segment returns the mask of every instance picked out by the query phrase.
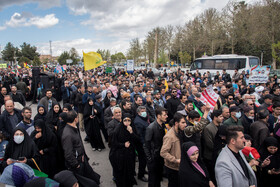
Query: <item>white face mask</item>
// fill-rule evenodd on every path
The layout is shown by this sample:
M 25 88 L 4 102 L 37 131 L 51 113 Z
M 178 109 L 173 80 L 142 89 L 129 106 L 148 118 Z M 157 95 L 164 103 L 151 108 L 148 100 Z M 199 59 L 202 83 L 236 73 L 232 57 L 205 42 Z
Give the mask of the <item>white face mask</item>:
M 249 119 L 254 120 L 254 116 L 248 116 Z
M 241 116 L 241 112 L 237 112 L 235 115 L 235 116 L 238 120 Z
M 23 142 L 24 138 L 24 136 L 18 135 L 13 137 L 15 138 L 14 139 L 15 143 L 19 144 Z
M 144 118 L 148 117 L 147 116 L 147 113 L 145 112 L 141 112 L 141 116 Z

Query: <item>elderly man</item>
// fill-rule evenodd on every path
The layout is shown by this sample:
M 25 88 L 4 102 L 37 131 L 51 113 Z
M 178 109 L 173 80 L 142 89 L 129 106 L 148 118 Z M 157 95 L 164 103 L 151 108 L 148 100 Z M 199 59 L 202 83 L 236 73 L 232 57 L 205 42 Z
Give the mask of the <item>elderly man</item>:
M 5 138 L 9 140 L 12 136 L 13 130 L 22 119 L 21 111 L 17 109 L 14 108 L 14 102 L 11 100 L 7 100 L 5 103 L 5 111 L 1 114 L 0 119 L 0 129 Z

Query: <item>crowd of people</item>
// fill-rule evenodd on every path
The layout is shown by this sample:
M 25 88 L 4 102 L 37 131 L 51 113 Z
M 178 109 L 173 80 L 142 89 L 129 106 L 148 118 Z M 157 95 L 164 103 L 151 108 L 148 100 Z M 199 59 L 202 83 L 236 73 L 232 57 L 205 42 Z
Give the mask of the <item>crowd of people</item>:
M 30 69 L 23 69 L 18 74 L 14 74 L 7 68 L 0 73 L 1 86 L 0 101 L 1 110 L 0 123 L 0 156 L 2 157 L 0 182 L 16 186 L 36 186 L 47 183 L 51 186 L 99 186 L 101 176 L 92 169 L 88 162 L 89 159 L 84 148 L 84 143 L 89 143 L 94 151 L 101 151 L 107 147 L 111 150 L 108 157 L 112 167 L 112 177 L 117 187 L 129 187 L 137 184 L 136 176 L 150 187 L 160 187 L 163 176 L 168 179 L 168 187 L 199 186 L 231 186 L 236 187 L 277 186 L 277 179 L 280 175 L 280 156 L 279 152 L 280 134 L 279 122 L 280 116 L 280 90 L 277 76 L 270 77 L 266 83 L 254 84 L 249 83 L 249 76 L 245 71 L 239 72 L 237 68 L 232 77 L 224 70 L 213 75 L 209 72 L 202 74 L 197 70 L 194 74 L 179 69 L 172 73 L 161 72 L 158 76 L 153 74 L 152 70 L 139 70 L 130 75 L 122 69 L 118 69 L 115 74 L 105 73 L 104 68 L 87 71 L 74 67 L 69 67 L 65 72 L 55 74 L 54 82 L 49 88 L 45 88 L 41 82 L 32 75 Z M 201 101 L 201 95 L 209 85 L 219 96 L 213 110 L 207 103 Z M 32 101 L 37 104 L 37 113 L 33 119 L 31 107 L 26 105 L 27 101 Z M 34 168 L 48 175 L 48 178 L 35 177 Z M 81 132 L 85 132 L 87 138 L 81 139 Z

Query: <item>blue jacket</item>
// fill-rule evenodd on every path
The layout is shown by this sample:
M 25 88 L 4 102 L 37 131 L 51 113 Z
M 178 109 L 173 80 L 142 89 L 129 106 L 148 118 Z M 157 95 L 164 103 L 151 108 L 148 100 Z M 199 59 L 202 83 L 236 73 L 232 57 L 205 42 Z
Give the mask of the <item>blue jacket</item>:
M 22 121 L 16 126 L 18 127 L 22 127 L 24 129 L 26 129 L 24 130 L 28 133 L 29 137 L 34 130 L 35 130 L 34 126 L 34 122 L 32 119 L 30 124 L 25 123 L 27 122 Z
M 148 120 L 147 122 L 147 118 L 144 118 L 138 115 L 137 115 L 134 120 L 134 124 L 136 128 L 137 132 L 137 133 L 140 137 L 142 145 L 143 143 L 144 145 L 145 139 L 146 129 L 149 125 Z

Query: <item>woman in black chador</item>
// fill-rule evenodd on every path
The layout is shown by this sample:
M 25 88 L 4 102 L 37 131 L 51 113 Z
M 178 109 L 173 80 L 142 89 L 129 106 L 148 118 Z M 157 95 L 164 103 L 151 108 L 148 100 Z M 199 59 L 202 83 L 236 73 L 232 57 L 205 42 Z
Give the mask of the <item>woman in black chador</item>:
M 96 107 L 92 98 L 89 98 L 88 101 L 85 106 L 84 111 L 84 124 L 86 133 L 89 139 L 91 145 L 94 151 L 96 150 L 100 151 L 105 148 L 101 135 L 100 128 L 100 123 L 101 123 L 100 119 L 101 117 L 100 116 L 102 111 L 100 111 L 99 107 Z
M 35 122 L 34 127 L 35 125 L 35 130 L 32 132 L 31 137 L 34 141 L 37 146 L 38 149 L 41 156 L 39 165 L 40 169 L 51 177 L 53 177 L 56 172 L 55 170 L 56 166 L 56 163 L 57 139 L 56 135 L 45 125 L 45 122 L 41 119 L 40 119 Z
M 136 129 L 132 123 L 132 117 L 128 114 L 124 114 L 122 121 L 113 133 L 112 144 L 109 156 L 110 161 L 113 168 L 113 174 L 116 179 L 116 183 L 117 187 L 131 187 L 137 183 L 134 177 L 135 169 L 135 159 L 136 155 L 135 150 L 135 145 L 140 143 L 140 139 L 136 133 Z

